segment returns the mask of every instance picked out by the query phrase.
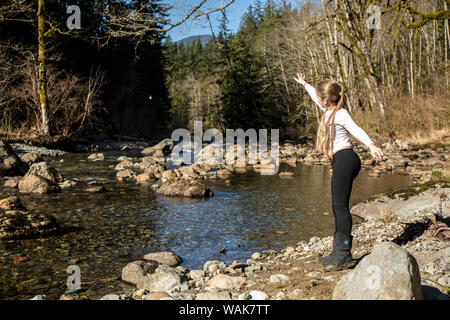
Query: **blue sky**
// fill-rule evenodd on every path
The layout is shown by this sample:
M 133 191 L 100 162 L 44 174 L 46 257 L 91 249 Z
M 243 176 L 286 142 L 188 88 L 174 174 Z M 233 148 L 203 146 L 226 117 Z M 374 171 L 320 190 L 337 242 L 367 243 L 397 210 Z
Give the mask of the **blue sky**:
M 193 35 L 211 34 L 211 30 L 206 17 L 200 17 L 195 21 L 192 16 L 190 19 L 181 25 L 168 32 L 173 42 Z M 254 0 L 235 0 L 226 10 L 228 21 L 228 29 L 233 32 L 237 32 L 241 19 L 241 18 L 249 6 L 254 3 Z M 180 0 L 172 2 L 176 4 L 172 12 L 172 22 L 178 21 L 183 16 L 196 4 L 200 3 L 200 0 Z M 220 11 L 209 15 L 215 32 L 217 32 L 220 23 L 221 13 Z M 207 9 L 215 8 L 220 6 L 221 0 L 210 0 L 199 10 L 208 11 Z M 288 3 L 291 3 L 295 7 L 299 0 L 288 0 Z M 225 5 L 230 0 L 222 0 Z M 262 4 L 266 1 L 261 0 Z M 172 1 L 168 1 L 169 4 Z M 182 9 L 181 6 L 185 6 Z

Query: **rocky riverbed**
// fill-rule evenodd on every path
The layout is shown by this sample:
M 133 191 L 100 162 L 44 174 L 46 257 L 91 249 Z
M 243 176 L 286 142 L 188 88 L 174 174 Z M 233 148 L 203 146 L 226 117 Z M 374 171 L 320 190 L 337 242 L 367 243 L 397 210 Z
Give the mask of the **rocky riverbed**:
M 450 286 L 450 231 L 447 226 L 450 219 L 449 186 L 442 182 L 436 182 L 428 190 L 405 199 L 401 199 L 402 193 L 398 193 L 392 199 L 385 195 L 354 206 L 351 211 L 363 217 L 364 221 L 354 226 L 353 232 L 354 238 L 352 254 L 358 262 L 356 269 L 324 273 L 317 258 L 330 252 L 332 244 L 332 237 L 313 237 L 308 241 L 302 241 L 280 251 L 266 250 L 252 254 L 245 262 L 234 261 L 229 266 L 219 260 L 205 262 L 202 269 L 190 270 L 180 265 L 184 259 L 171 252 L 157 252 L 144 255 L 142 259 L 124 265 L 120 273 L 123 281 L 133 285 L 126 290 L 96 297 L 100 299 L 109 300 L 129 299 L 134 300 L 202 300 L 331 299 L 343 299 L 345 294 L 350 295 L 366 285 L 370 289 L 353 298 L 408 299 L 448 299 Z M 372 290 L 370 269 L 366 271 L 370 258 L 375 254 L 379 255 L 372 258 L 371 267 L 375 264 L 380 273 L 380 288 Z M 65 293 L 60 299 L 83 299 L 83 293 Z M 372 214 L 381 207 L 385 209 L 377 215 Z
M 425 298 L 433 292 L 435 297 L 445 297 L 448 287 L 448 247 L 446 226 L 448 222 L 448 184 L 432 182 L 448 174 L 448 147 L 418 148 L 401 141 L 383 145 L 387 157 L 382 163 L 375 163 L 363 148 L 355 148 L 363 162 L 363 168 L 368 169 L 372 178 L 394 173 L 413 177 L 414 183 L 420 185 L 374 195 L 372 201 L 359 204 L 351 210 L 365 222 L 355 225 L 354 257 L 359 258 L 372 251 L 374 245 L 384 241 L 390 241 L 407 250 L 415 256 L 422 274 L 421 281 L 437 288 L 426 291 Z M 217 298 L 244 299 L 330 299 L 337 281 L 350 271 L 323 273 L 317 258 L 331 250 L 331 237 L 323 238 L 314 237 L 307 241 L 303 241 L 281 251 L 267 250 L 256 253 L 245 262 L 236 261 L 229 265 L 219 261 L 206 261 L 202 270 L 190 270 L 178 265 L 169 265 L 156 259 L 148 259 L 122 268 L 128 272 L 121 271 L 122 279 L 128 283 L 128 289 L 113 293 L 104 299 L 213 299 Z M 174 143 L 164 140 L 152 148 L 146 143 L 114 143 L 111 148 L 125 151 L 137 150 L 142 156 L 121 156 L 109 169 L 118 182 L 129 182 L 145 186 L 166 196 L 187 197 L 206 197 L 214 195 L 205 185 L 209 179 L 221 178 L 227 183 L 232 176 L 253 171 L 258 172 L 270 166 L 265 164 L 247 165 L 211 165 L 201 164 L 174 166 L 169 156 Z M 101 182 L 79 179 L 64 179 L 43 161 L 42 157 L 60 155 L 57 150 L 35 149 L 29 151 L 26 147 L 11 145 L 19 157 L 11 154 L 3 163 L 2 171 L 22 174 L 25 167 L 29 170 L 25 177 L 17 176 L 7 181 L 5 186 L 20 188 L 21 182 L 25 193 L 44 190 L 57 191 L 86 183 L 86 192 L 93 193 L 108 192 Z M 328 166 L 327 159 L 314 150 L 312 140 L 306 137 L 301 143 L 286 142 L 281 145 L 281 162 L 293 167 L 299 163 Z M 105 156 L 100 152 L 102 148 L 88 148 L 96 151 L 83 161 L 103 163 Z M 61 299 L 80 299 L 87 298 L 82 292 L 64 294 Z M 294 175 L 291 171 L 281 171 L 278 177 L 291 180 Z M 143 278 L 134 276 L 133 272 L 147 275 Z M 92 294 L 88 298 L 102 298 Z M 420 184 L 431 179 L 435 179 L 427 184 Z M 157 282 L 168 282 L 170 287 Z M 28 213 L 18 212 L 23 216 Z
M 424 192 L 406 199 L 383 197 L 364 203 L 364 211 L 360 210 L 361 205 L 353 206 L 352 211 L 364 215 L 365 220 L 353 228 L 354 240 L 352 254 L 359 263 L 354 270 L 323 272 L 318 258 L 331 250 L 332 237 L 319 238 L 315 236 L 308 241 L 300 242 L 281 251 L 267 250 L 255 253 L 245 262 L 234 262 L 228 266 L 220 261 L 206 261 L 202 270 L 191 270 L 178 266 L 183 260 L 171 252 L 155 253 L 144 256 L 142 260 L 130 263 L 122 271 L 122 279 L 137 286 L 137 290 L 112 293 L 100 298 L 104 299 L 167 300 L 173 299 L 188 300 L 219 300 L 314 299 L 341 299 L 336 285 L 346 277 L 347 282 L 339 286 L 349 286 L 364 287 L 364 280 L 370 280 L 370 275 L 353 283 L 349 283 L 348 275 L 356 272 L 357 268 L 377 250 L 377 254 L 383 257 L 380 263 L 380 278 L 387 277 L 378 290 L 381 299 L 449 299 L 450 285 L 450 230 L 443 227 L 447 225 L 450 218 L 449 188 L 442 183 L 436 183 L 433 187 Z M 367 214 L 369 208 L 378 209 L 381 203 L 392 211 L 377 215 Z M 402 267 L 408 275 L 398 278 L 392 277 L 390 273 L 401 273 Z M 398 210 L 398 202 L 402 202 L 407 210 Z M 63 299 L 78 299 L 82 297 L 64 295 Z M 430 196 L 437 200 L 429 204 Z M 415 272 L 410 270 L 416 268 Z

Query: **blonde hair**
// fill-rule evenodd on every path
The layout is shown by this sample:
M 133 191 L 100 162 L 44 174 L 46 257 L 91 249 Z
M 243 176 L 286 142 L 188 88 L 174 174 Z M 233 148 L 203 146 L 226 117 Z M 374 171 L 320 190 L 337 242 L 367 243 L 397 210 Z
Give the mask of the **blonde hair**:
M 328 118 L 325 125 L 325 111 L 323 114 L 319 126 L 316 144 L 316 149 L 320 152 L 324 153 L 331 163 L 334 154 L 329 155 L 329 150 L 333 150 L 335 134 L 334 118 L 337 111 L 341 109 L 346 109 L 348 112 L 347 98 L 341 85 L 337 81 L 326 79 L 328 80 L 323 80 L 317 83 L 316 88 L 317 95 L 323 100 L 327 100 L 335 107 Z

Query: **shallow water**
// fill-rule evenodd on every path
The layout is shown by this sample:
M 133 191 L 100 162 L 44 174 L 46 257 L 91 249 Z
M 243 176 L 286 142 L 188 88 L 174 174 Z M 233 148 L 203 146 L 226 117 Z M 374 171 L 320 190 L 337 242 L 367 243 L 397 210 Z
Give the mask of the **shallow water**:
M 294 178 L 282 178 L 278 176 L 262 176 L 256 173 L 239 174 L 229 178 L 230 184 L 221 179 L 205 181 L 215 194 L 211 199 L 177 199 L 157 196 L 147 188 L 131 183 L 119 183 L 115 181 L 115 171 L 107 166 L 118 164 L 116 158 L 125 153 L 105 152 L 105 161 L 96 162 L 86 161 L 88 154 L 69 154 L 49 161 L 66 178 L 77 178 L 102 182 L 109 192 L 103 193 L 87 193 L 85 184 L 50 195 L 19 195 L 26 209 L 53 214 L 62 228 L 59 234 L 39 239 L 7 241 L 0 244 L 0 299 L 26 299 L 38 294 L 48 294 L 57 299 L 66 289 L 67 274 L 65 269 L 71 265 L 80 266 L 83 295 L 97 297 L 105 293 L 119 292 L 128 286 L 119 280 L 122 268 L 128 263 L 149 252 L 167 250 L 175 252 L 184 259 L 183 266 L 192 269 L 201 268 L 207 260 L 221 260 L 228 264 L 235 260 L 244 262 L 253 252 L 268 249 L 280 249 L 316 235 L 320 237 L 332 234 L 334 226 L 331 210 L 330 175 L 327 167 L 298 164 L 295 168 L 283 164 L 280 171 L 294 171 Z M 410 176 L 385 174 L 378 178 L 368 176 L 367 171 L 362 170 L 354 183 L 351 201 L 352 206 L 374 194 L 395 186 L 413 184 Z M 1 197 L 16 193 L 10 189 L 0 189 Z M 13 257 L 27 257 L 27 261 L 15 263 Z M 216 252 L 227 246 L 225 255 Z M 128 151 L 127 156 L 138 156 Z

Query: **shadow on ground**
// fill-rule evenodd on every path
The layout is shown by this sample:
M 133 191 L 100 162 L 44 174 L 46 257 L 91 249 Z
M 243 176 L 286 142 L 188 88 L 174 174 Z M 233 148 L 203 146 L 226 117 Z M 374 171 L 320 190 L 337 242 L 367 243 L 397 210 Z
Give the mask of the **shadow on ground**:
M 422 291 L 424 300 L 450 300 L 450 298 L 445 294 L 441 292 L 438 288 L 430 286 L 424 285 L 422 285 Z

